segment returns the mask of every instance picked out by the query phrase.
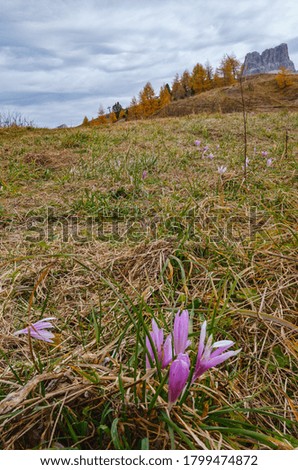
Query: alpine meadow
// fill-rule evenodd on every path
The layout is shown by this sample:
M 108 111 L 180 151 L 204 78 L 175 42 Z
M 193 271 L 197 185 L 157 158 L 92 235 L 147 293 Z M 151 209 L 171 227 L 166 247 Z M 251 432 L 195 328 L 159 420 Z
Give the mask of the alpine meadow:
M 297 111 L 284 108 L 272 110 L 216 111 L 133 120 L 63 129 L 44 129 L 15 125 L 0 129 L 1 218 L 0 309 L 2 327 L 0 337 L 0 447 L 5 449 L 293 449 L 298 447 L 297 410 L 297 191 Z

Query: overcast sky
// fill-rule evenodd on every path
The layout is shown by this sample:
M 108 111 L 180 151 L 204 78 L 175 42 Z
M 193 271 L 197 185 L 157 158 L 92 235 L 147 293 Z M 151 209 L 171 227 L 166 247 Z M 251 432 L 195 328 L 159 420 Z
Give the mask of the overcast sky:
M 246 53 L 256 50 L 260 52 L 283 42 L 288 44 L 290 57 L 298 69 L 298 38 L 297 34 L 298 2 L 294 0 L 106 0 L 0 0 L 0 113 L 11 111 L 20 112 L 39 126 L 54 127 L 64 123 L 69 126 L 80 124 L 86 114 L 88 118 L 95 117 L 101 103 L 105 109 L 118 101 L 124 106 L 128 106 L 133 96 L 137 96 L 147 81 L 151 82 L 158 94 L 161 85 L 173 80 L 175 73 L 181 73 L 186 69 L 191 70 L 197 62 L 205 63 L 208 59 L 213 66 L 217 66 L 224 53 L 233 53 L 243 61 Z

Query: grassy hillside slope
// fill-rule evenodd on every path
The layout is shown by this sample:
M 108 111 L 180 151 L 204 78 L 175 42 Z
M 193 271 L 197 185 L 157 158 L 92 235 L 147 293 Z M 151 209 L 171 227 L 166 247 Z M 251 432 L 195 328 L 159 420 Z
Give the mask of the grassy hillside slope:
M 294 74 L 290 76 L 293 84 L 283 89 L 279 88 L 277 84 L 275 75 L 261 75 L 244 78 L 243 85 L 246 106 L 248 110 L 257 112 L 264 111 L 274 111 L 284 109 L 294 111 L 298 111 L 298 74 Z M 242 111 L 242 106 L 240 84 L 214 89 L 189 98 L 172 102 L 158 113 L 158 116 L 182 116 L 190 114 L 197 114 L 203 112 L 222 112 L 224 113 Z

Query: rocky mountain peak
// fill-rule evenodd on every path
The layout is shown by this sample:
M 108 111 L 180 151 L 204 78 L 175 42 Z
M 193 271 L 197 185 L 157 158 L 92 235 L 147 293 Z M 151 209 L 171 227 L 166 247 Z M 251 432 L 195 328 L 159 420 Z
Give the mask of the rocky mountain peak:
M 251 75 L 263 73 L 277 73 L 280 68 L 284 67 L 288 70 L 295 72 L 295 68 L 294 63 L 290 60 L 288 52 L 288 48 L 287 44 L 283 43 L 273 48 L 267 49 L 260 54 L 256 51 L 248 53 L 245 58 L 243 75 Z

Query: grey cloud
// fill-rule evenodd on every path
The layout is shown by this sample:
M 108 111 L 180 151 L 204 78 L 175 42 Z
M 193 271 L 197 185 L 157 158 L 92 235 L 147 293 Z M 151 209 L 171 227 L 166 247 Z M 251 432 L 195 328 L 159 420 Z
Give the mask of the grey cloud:
M 31 105 L 37 101 L 42 105 L 49 104 L 57 102 L 61 103 L 64 102 L 74 102 L 83 98 L 87 98 L 91 95 L 88 93 L 65 93 L 43 92 L 37 93 L 28 93 L 25 95 L 21 93 L 11 93 L 5 94 L 5 99 L 7 104 L 11 107 L 15 107 L 19 105 L 24 106 Z M 0 93 L 0 103 L 4 98 L 2 93 Z
M 6 46 L 7 47 L 0 48 L 0 59 L 7 67 L 11 67 L 15 71 L 29 71 L 33 72 L 38 69 L 48 70 L 52 70 L 61 67 L 62 63 L 61 59 L 45 49 L 33 48 L 26 46 L 14 46 L 10 47 Z
M 294 65 L 297 72 L 298 68 L 298 37 L 290 39 L 287 41 L 283 41 L 286 42 L 288 44 L 288 48 L 290 57 L 294 63 Z

